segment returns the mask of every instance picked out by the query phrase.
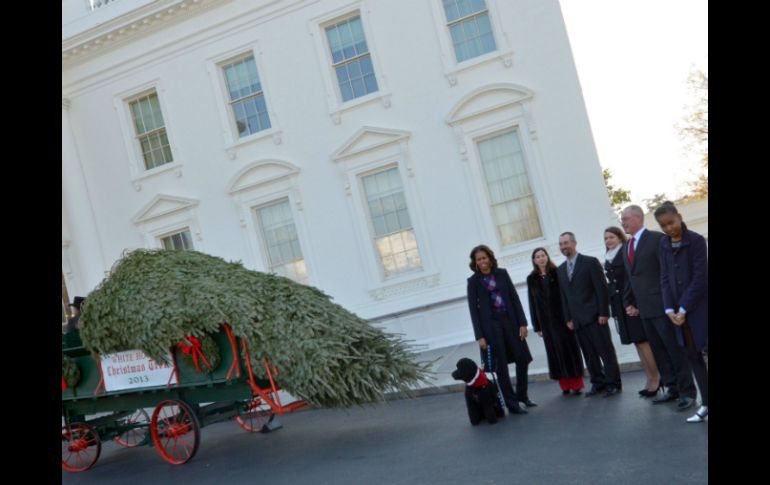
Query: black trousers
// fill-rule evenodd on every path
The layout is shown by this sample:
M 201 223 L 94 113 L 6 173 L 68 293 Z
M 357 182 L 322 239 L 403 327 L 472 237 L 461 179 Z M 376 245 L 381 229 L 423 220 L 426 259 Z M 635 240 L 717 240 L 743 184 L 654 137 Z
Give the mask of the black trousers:
M 692 335 L 686 323 L 682 328 L 685 342 L 685 352 L 688 360 L 691 367 L 701 395 L 702 405 L 708 406 L 708 372 L 706 363 L 702 351 L 696 349 Z
M 686 355 L 685 349 L 678 344 L 673 324 L 667 316 L 648 319 L 642 319 L 651 349 L 661 376 L 661 382 L 673 392 L 683 396 L 696 398 L 697 392 L 693 379 L 691 366 Z
M 597 321 L 589 324 L 585 324 L 578 327 L 576 333 L 589 371 L 591 383 L 597 386 L 612 386 L 619 387 L 621 383 L 619 366 L 614 346 L 611 339 L 609 325 L 599 325 Z
M 522 346 L 517 327 L 513 322 L 505 317 L 499 320 L 492 319 L 495 335 L 492 350 L 496 363 L 496 373 L 501 392 L 508 408 L 514 406 L 517 401 L 526 401 L 528 397 L 528 360 L 523 358 L 517 359 L 516 364 L 516 393 L 513 389 L 509 372 L 506 348 L 515 349 Z

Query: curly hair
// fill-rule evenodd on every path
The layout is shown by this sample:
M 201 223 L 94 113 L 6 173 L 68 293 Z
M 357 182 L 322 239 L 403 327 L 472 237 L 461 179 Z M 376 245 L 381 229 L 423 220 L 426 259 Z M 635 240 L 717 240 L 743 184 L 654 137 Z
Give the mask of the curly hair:
M 474 272 L 479 272 L 478 268 L 475 261 L 475 256 L 477 252 L 481 251 L 485 252 L 491 263 L 492 270 L 498 269 L 498 264 L 493 251 L 487 246 L 482 244 L 474 247 L 470 253 L 470 261 L 469 268 Z

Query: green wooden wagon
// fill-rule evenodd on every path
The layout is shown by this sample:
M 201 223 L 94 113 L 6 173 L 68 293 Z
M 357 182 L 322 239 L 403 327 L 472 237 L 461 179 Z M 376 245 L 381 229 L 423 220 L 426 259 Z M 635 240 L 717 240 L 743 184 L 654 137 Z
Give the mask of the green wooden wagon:
M 62 468 L 73 472 L 86 471 L 96 462 L 100 454 L 102 440 L 112 440 L 127 448 L 145 445 L 153 446 L 164 460 L 175 465 L 187 463 L 196 454 L 200 440 L 200 428 L 209 424 L 234 418 L 243 429 L 250 432 L 265 432 L 280 426 L 274 416 L 298 409 L 307 404 L 301 400 L 282 406 L 276 380 L 278 372 L 266 359 L 263 363 L 267 379 L 257 378 L 252 367 L 246 342 L 234 336 L 225 323 L 213 337 L 220 351 L 221 363 L 209 374 L 202 373 L 182 359 L 178 348 L 171 349 L 173 364 L 171 374 L 176 379 L 159 385 L 142 386 L 142 372 L 136 373 L 135 388 L 116 390 L 106 390 L 104 360 L 85 349 L 76 331 L 63 336 L 62 353 L 74 360 L 80 371 L 80 381 L 73 387 L 62 386 Z M 150 416 L 144 408 L 154 408 Z

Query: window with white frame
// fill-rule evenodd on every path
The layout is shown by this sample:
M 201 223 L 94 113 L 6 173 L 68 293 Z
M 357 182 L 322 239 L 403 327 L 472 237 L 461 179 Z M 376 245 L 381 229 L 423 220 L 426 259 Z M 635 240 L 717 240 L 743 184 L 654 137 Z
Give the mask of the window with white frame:
M 256 209 L 257 217 L 261 234 L 267 250 L 269 270 L 303 284 L 308 284 L 309 280 L 288 198 L 284 200 L 265 206 Z
M 513 130 L 496 136 L 479 141 L 477 145 L 490 200 L 494 223 L 503 246 L 509 245 L 541 237 L 542 233 L 538 212 L 517 130 Z
M 157 93 L 153 91 L 128 102 L 135 129 L 136 137 L 140 147 L 146 169 L 148 170 L 173 161 L 172 154 L 161 110 Z
M 253 55 L 248 56 L 222 65 L 225 80 L 231 108 L 237 129 L 239 138 L 253 134 L 271 127 L 263 90 Z
M 360 15 L 329 25 L 325 29 L 332 58 L 332 66 L 335 71 L 341 98 L 343 102 L 378 91 L 378 86 L 374 71 L 371 57 L 366 40 Z
M 191 236 L 189 229 L 183 229 L 185 230 L 160 238 L 164 249 L 169 250 L 192 250 L 194 249 Z
M 387 170 L 362 177 L 362 181 L 377 249 L 385 276 L 390 276 L 413 269 L 420 268 L 422 264 L 404 193 L 402 182 L 397 168 L 393 167 Z
M 496 50 L 496 45 L 485 0 L 443 0 L 443 5 L 446 15 L 447 23 L 451 36 L 457 62 L 461 62 L 481 55 Z

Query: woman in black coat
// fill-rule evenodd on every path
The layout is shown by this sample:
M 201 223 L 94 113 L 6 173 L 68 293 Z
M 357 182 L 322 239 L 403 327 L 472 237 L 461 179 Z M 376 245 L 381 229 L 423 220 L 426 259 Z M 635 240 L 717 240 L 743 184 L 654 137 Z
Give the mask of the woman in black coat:
M 645 397 L 652 397 L 656 396 L 660 387 L 660 375 L 640 317 L 636 316 L 630 316 L 626 313 L 622 300 L 623 291 L 627 277 L 623 257 L 623 247 L 627 239 L 625 233 L 619 228 L 611 226 L 605 229 L 604 236 L 606 250 L 604 266 L 609 288 L 611 313 L 614 318 L 621 343 L 626 345 L 634 343 L 647 379 L 645 388 L 639 391 L 639 395 Z
M 580 394 L 584 388 L 583 375 L 583 362 L 575 332 L 567 327 L 562 307 L 556 266 L 551 260 L 545 248 L 536 248 L 532 254 L 533 271 L 527 276 L 527 282 L 530 314 L 534 329 L 544 341 L 550 378 L 558 381 L 564 395 L 571 393 Z
M 503 397 L 510 412 L 514 414 L 525 414 L 526 410 L 520 407 L 519 402 L 523 402 L 529 408 L 537 405 L 528 398 L 528 366 L 532 359 L 526 340 L 528 324 L 516 290 L 507 271 L 499 267 L 491 249 L 484 245 L 474 247 L 470 254 L 470 269 L 475 272 L 467 280 L 467 293 L 470 313 L 475 337 L 484 355 L 488 345 L 491 346 L 495 369 Z M 509 362 L 516 362 L 516 393 L 512 387 L 508 367 Z

